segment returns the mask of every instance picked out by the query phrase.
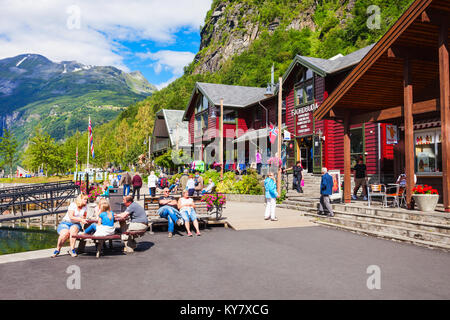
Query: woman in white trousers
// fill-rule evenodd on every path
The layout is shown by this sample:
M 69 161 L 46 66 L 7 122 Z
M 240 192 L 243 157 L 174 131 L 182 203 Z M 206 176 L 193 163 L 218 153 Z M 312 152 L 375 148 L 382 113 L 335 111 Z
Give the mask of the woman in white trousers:
M 264 182 L 265 192 L 266 203 L 265 216 L 265 220 L 277 221 L 278 220 L 276 216 L 275 217 L 276 200 L 279 196 L 277 192 L 277 188 L 274 176 L 274 174 L 270 172 Z

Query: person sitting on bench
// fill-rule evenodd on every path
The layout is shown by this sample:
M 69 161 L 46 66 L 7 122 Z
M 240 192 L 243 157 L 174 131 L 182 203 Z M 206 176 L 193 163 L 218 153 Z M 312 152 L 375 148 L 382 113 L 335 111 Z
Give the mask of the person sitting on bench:
M 182 192 L 182 196 L 178 201 L 178 208 L 181 215 L 185 223 L 185 227 L 187 232 L 188 237 L 192 237 L 192 234 L 190 230 L 190 225 L 189 221 L 193 221 L 192 222 L 196 231 L 196 235 L 199 236 L 201 235 L 199 230 L 199 226 L 197 218 L 195 209 L 195 205 L 193 199 L 188 196 L 188 192 L 189 191 L 185 190 Z
M 170 239 L 173 235 L 174 229 L 174 223 L 177 223 L 178 227 L 184 224 L 183 220 L 180 216 L 180 214 L 177 209 L 177 202 L 174 197 L 169 195 L 169 189 L 164 187 L 163 192 L 163 196 L 160 197 L 159 202 L 159 207 L 158 212 L 159 216 L 168 220 L 168 236 Z
M 94 236 L 107 236 L 115 234 L 114 221 L 114 212 L 111 211 L 109 202 L 106 200 L 99 202 L 99 207 L 100 215 L 99 213 L 98 223 L 93 223 L 85 230 L 84 234 L 92 234 L 92 232 Z
M 125 219 L 130 216 L 130 221 L 128 224 L 124 221 L 120 221 L 120 225 L 122 233 L 130 231 L 142 231 L 147 230 L 148 226 L 148 218 L 144 209 L 144 208 L 137 203 L 133 201 L 132 195 L 128 195 L 123 197 L 123 203 L 127 209 L 122 213 L 114 216 L 116 218 L 120 218 Z M 130 239 L 128 235 L 124 234 L 123 233 L 121 237 L 125 244 L 125 250 L 129 252 L 134 250 L 137 245 L 134 239 Z

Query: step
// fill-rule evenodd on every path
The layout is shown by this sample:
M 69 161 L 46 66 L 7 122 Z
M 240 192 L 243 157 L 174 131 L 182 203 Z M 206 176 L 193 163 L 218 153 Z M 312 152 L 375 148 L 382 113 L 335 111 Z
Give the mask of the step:
M 337 215 L 333 217 L 328 217 L 316 216 L 320 219 L 325 219 L 327 222 L 348 227 L 355 228 L 372 232 L 379 232 L 387 234 L 394 236 L 399 236 L 416 240 L 427 241 L 433 243 L 442 244 L 450 246 L 450 234 L 446 234 L 434 232 L 431 232 L 404 227 L 394 225 L 390 225 L 377 223 L 344 218 Z
M 385 233 L 383 232 L 371 231 L 363 229 L 349 227 L 347 226 L 336 224 L 323 221 L 316 221 L 317 224 L 328 227 L 340 229 L 370 236 L 373 236 L 385 239 L 394 240 L 398 240 L 398 241 L 411 243 L 417 245 L 423 246 L 434 249 L 435 248 L 443 249 L 446 251 L 450 251 L 450 245 L 416 239 L 410 239 L 412 238 L 402 236 Z
M 393 208 L 372 208 L 339 204 L 334 204 L 333 209 L 344 211 L 351 213 L 357 213 L 370 214 L 383 217 L 388 217 L 418 221 L 426 223 L 433 223 L 446 225 L 450 225 L 450 215 L 445 213 L 427 213 L 418 211 L 401 209 Z
M 450 235 L 450 224 L 444 224 L 424 222 L 415 220 L 401 218 L 387 217 L 367 214 L 361 213 L 351 213 L 344 211 L 338 210 L 334 210 L 335 215 L 343 218 L 352 219 L 369 222 L 378 223 L 386 225 L 391 225 L 413 229 L 416 229 L 421 231 L 434 232 Z
M 296 200 L 294 201 L 289 199 L 282 202 L 285 204 L 293 205 L 306 206 L 313 207 L 315 202 L 313 201 L 306 201 L 306 198 L 305 201 L 300 200 Z

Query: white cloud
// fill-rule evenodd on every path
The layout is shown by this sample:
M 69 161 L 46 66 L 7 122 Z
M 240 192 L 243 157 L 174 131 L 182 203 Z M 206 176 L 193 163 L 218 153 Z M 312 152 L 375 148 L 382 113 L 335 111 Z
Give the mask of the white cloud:
M 211 0 L 130 0 L 124 1 L 118 0 L 0 0 L 0 59 L 26 53 L 36 53 L 41 54 L 54 61 L 73 60 L 92 65 L 112 65 L 127 71 L 124 61 L 125 56 L 130 54 L 118 42 L 123 40 L 132 41 L 150 40 L 163 44 L 170 44 L 176 41 L 174 34 L 182 28 L 187 28 L 193 31 L 198 31 L 199 26 L 203 23 L 204 17 L 211 4 Z M 156 68 L 167 68 L 177 74 L 181 71 L 179 67 L 188 58 L 190 53 L 172 55 L 175 61 L 166 60 L 170 55 L 170 51 L 165 52 L 161 51 L 156 53 L 155 59 L 161 66 Z
M 175 76 L 171 78 L 168 81 L 155 85 L 156 86 L 158 90 L 160 90 L 166 87 L 171 83 L 177 79 L 178 77 L 179 76 Z
M 155 53 L 149 52 L 145 53 L 141 53 L 135 54 L 139 57 L 144 60 L 148 60 L 155 61 L 151 66 L 153 66 L 155 73 L 159 74 L 163 69 L 169 71 L 173 74 L 180 77 L 183 73 L 183 68 L 189 64 L 195 58 L 195 54 L 191 52 L 187 52 L 166 50 L 162 50 Z

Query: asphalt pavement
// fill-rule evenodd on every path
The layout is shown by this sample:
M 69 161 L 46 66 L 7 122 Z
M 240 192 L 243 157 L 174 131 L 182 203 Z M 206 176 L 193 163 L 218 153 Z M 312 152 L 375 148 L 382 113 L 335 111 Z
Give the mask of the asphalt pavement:
M 126 255 L 118 252 L 111 252 L 97 260 L 93 252 L 73 258 L 67 255 L 54 258 L 45 258 L 0 264 L 0 299 L 185 299 L 189 300 L 206 299 L 223 299 L 230 300 L 253 299 L 285 300 L 296 299 L 450 299 L 450 254 L 443 251 L 429 249 L 322 227 L 310 227 L 238 231 L 216 227 L 202 231 L 202 236 L 189 238 L 182 232 L 169 239 L 166 232 L 157 232 L 153 235 L 147 234 L 140 239 L 137 252 Z

